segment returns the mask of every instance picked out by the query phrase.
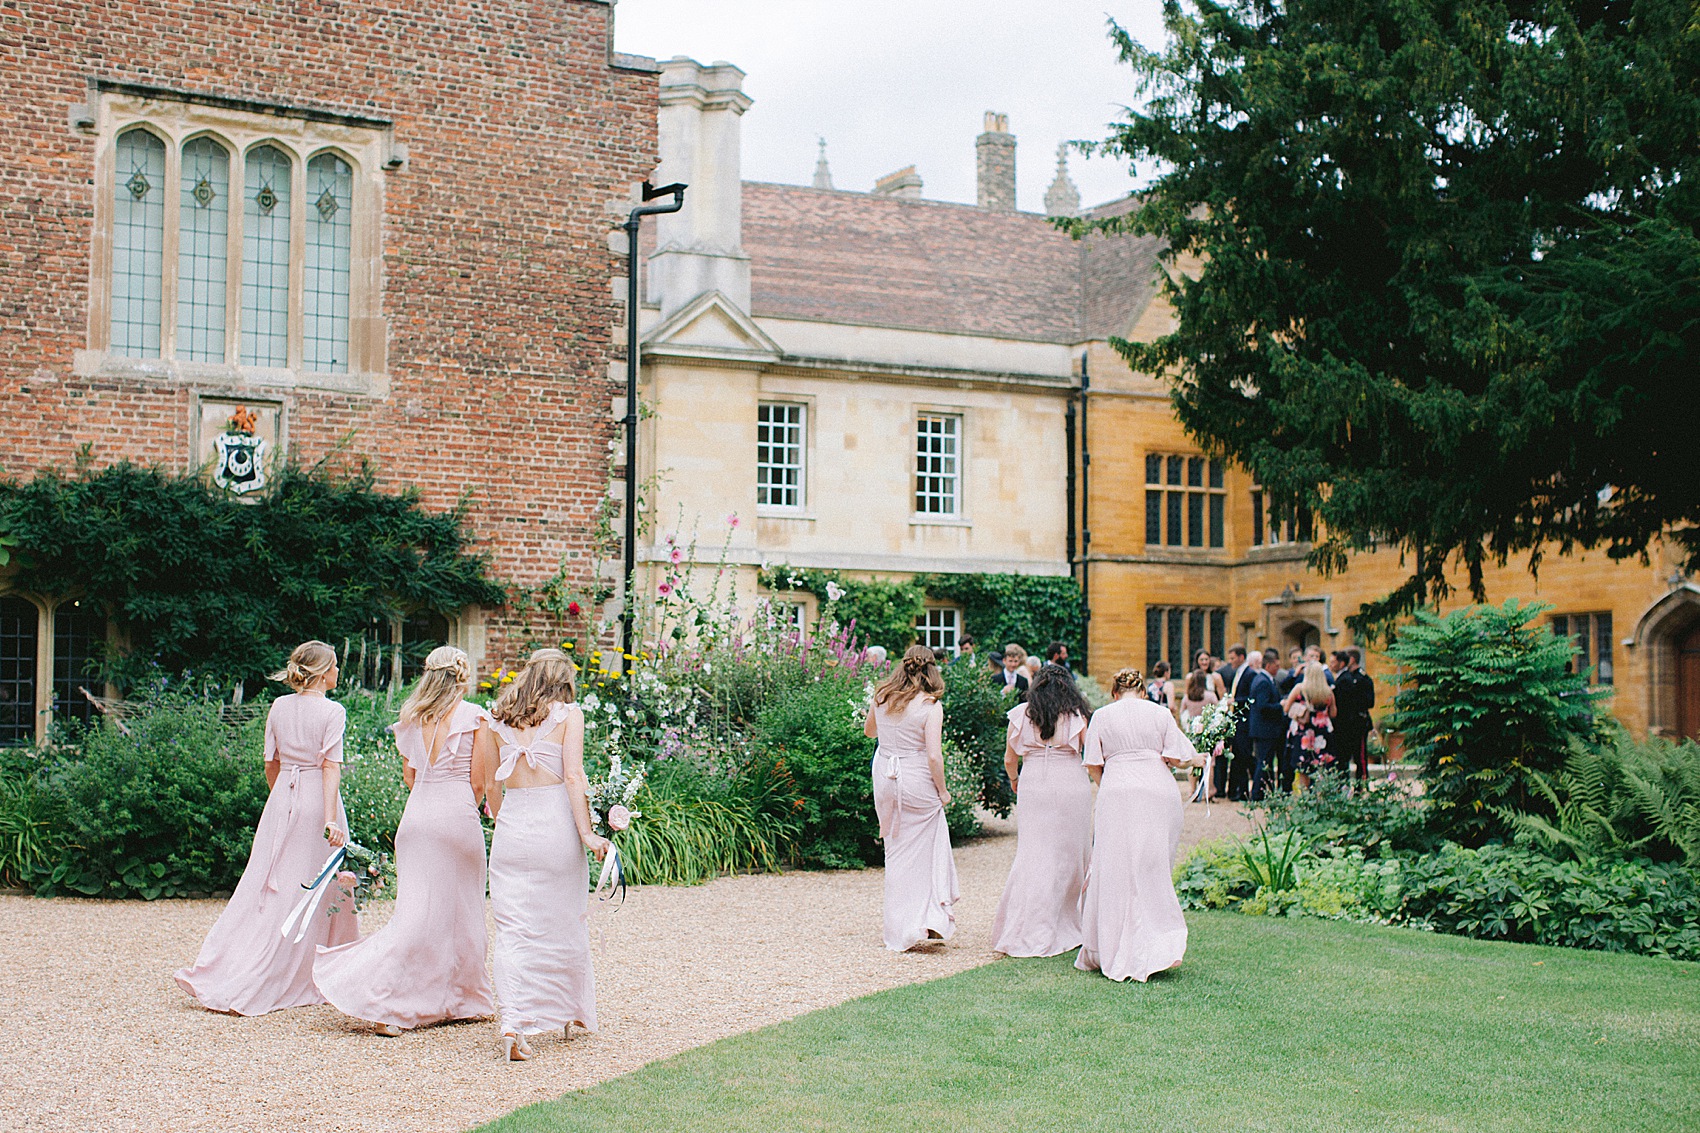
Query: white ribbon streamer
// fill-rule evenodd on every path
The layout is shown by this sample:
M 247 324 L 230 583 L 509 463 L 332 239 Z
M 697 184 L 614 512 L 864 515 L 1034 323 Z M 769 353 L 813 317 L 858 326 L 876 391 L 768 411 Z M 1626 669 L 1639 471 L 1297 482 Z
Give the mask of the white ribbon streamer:
M 304 939 L 313 915 L 334 878 L 337 869 L 346 858 L 346 847 L 337 847 L 331 854 L 315 879 L 301 885 L 306 892 L 283 923 L 281 934 L 285 939 L 297 944 Z M 296 929 L 295 935 L 291 938 L 291 929 Z

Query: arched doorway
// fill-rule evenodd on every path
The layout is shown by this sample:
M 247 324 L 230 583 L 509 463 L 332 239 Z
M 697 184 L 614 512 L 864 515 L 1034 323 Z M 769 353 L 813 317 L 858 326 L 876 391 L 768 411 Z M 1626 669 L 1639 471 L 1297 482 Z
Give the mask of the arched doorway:
M 1646 651 L 1648 731 L 1665 736 L 1700 739 L 1700 586 L 1684 582 L 1656 601 L 1638 621 L 1633 644 Z
M 1677 644 L 1676 671 L 1676 706 L 1677 730 L 1682 737 L 1700 740 L 1700 623 L 1695 623 Z
M 1295 621 L 1287 624 L 1282 631 L 1282 650 L 1284 654 L 1294 648 L 1304 649 L 1313 646 L 1321 646 L 1321 630 L 1314 624 L 1307 621 Z

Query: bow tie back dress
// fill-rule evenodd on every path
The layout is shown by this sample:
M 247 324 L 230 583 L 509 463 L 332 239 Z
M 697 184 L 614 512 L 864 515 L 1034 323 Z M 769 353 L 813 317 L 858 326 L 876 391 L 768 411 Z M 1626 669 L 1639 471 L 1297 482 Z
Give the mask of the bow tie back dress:
M 529 732 L 492 719 L 489 723 L 499 742 L 500 762 L 495 779 L 505 784 L 520 760 L 556 779 L 549 785 L 504 790 L 492 844 L 489 869 L 491 902 L 496 928 L 494 971 L 502 1033 L 529 1035 L 562 1030 L 576 1023 L 593 1032 L 597 1029 L 594 981 L 588 927 L 589 868 L 565 783 L 565 758 L 557 736 L 568 717 L 581 711 L 576 704 L 552 703 L 546 720 Z

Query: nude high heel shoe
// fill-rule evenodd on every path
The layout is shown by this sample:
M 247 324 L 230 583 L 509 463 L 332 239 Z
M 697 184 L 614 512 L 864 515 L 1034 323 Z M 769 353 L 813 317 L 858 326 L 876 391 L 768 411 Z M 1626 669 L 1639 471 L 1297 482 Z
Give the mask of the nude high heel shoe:
M 404 1033 L 402 1028 L 391 1024 L 383 1023 L 377 1023 L 373 1024 L 373 1033 L 386 1037 L 397 1037 Z
M 523 1035 L 511 1034 L 502 1035 L 502 1041 L 504 1056 L 508 1061 L 521 1061 L 530 1060 L 532 1052 Z

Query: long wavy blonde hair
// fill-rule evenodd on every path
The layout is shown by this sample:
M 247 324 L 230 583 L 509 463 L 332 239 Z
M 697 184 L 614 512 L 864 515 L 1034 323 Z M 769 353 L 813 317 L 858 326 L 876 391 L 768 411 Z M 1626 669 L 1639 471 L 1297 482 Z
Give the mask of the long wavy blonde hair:
M 446 716 L 470 692 L 473 682 L 473 671 L 469 657 L 460 649 L 445 645 L 435 649 L 427 656 L 422 674 L 413 691 L 400 709 L 400 721 L 404 724 L 433 722 Z
M 1306 664 L 1301 686 L 1305 700 L 1313 707 L 1320 708 L 1327 704 L 1332 691 L 1327 680 L 1327 669 L 1321 662 L 1311 661 Z
M 943 681 L 931 648 L 918 644 L 909 647 L 894 670 L 875 690 L 874 703 L 894 713 L 903 713 L 918 694 L 937 698 L 944 690 Z
M 284 668 L 269 675 L 269 679 L 286 683 L 295 691 L 300 693 L 337 666 L 337 656 L 333 646 L 318 640 L 310 640 L 297 646 L 292 652 Z
M 518 676 L 498 697 L 488 710 L 495 719 L 516 728 L 530 728 L 544 721 L 552 702 L 572 702 L 576 697 L 575 667 L 567 654 L 557 648 L 542 648 L 533 652 Z

